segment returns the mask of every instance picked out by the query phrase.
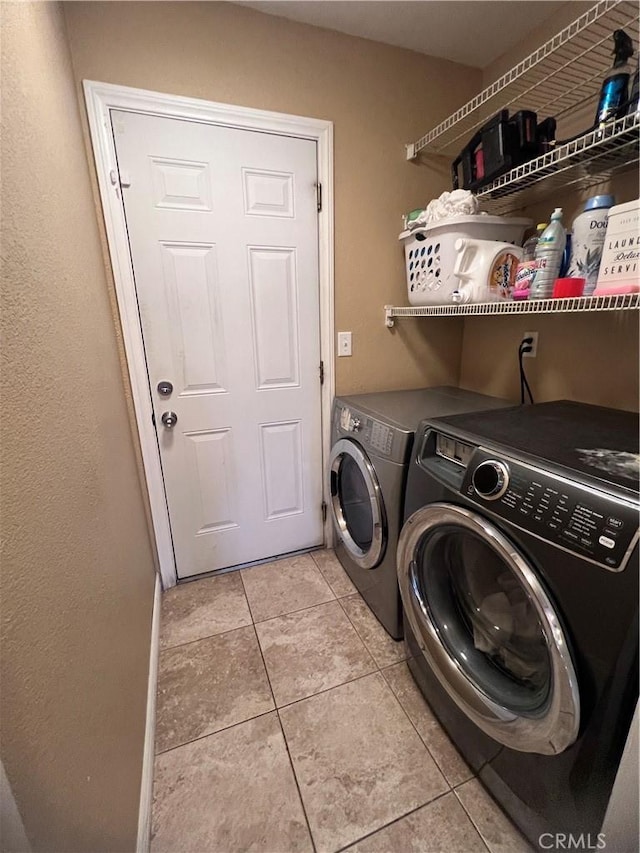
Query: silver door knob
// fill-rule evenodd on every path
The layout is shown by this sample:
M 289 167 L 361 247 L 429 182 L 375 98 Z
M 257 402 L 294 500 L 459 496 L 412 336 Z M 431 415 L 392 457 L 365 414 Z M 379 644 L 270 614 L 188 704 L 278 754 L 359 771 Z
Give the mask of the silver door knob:
M 173 390 L 173 384 L 167 381 L 160 381 L 157 386 L 158 393 L 162 396 L 170 396 Z
M 166 429 L 173 429 L 177 422 L 178 418 L 176 413 L 171 411 L 162 413 L 161 420 Z

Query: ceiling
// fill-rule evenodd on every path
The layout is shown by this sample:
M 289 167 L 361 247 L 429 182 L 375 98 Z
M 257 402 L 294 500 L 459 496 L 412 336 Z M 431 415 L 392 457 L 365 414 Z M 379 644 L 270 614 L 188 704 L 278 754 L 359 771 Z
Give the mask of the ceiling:
M 416 51 L 480 68 L 484 68 L 518 42 L 529 32 L 565 5 L 565 1 L 545 0 L 408 0 L 309 0 L 256 0 L 239 3 L 265 13 Z

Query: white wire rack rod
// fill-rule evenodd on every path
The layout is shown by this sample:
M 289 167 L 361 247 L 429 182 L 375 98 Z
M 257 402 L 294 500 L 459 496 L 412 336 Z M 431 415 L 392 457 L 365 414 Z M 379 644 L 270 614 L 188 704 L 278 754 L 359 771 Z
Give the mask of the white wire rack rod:
M 406 155 L 409 160 L 416 158 L 420 151 L 430 145 L 439 150 L 435 142 L 457 124 L 469 116 L 500 93 L 508 86 L 520 78 L 603 16 L 620 5 L 620 0 L 601 0 L 574 21 L 481 92 L 474 98 L 414 143 L 406 145 Z
M 552 313 L 589 313 L 594 312 L 640 310 L 640 293 L 633 294 L 564 298 L 556 299 L 513 301 L 456 305 L 424 306 L 398 306 L 384 305 L 385 325 L 389 328 L 393 327 L 396 318 L 425 317 L 509 315 Z

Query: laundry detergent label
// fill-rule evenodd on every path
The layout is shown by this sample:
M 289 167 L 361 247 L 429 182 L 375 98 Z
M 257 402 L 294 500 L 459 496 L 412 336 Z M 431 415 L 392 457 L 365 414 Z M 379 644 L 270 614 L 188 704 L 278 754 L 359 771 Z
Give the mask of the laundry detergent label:
M 520 291 L 529 290 L 535 274 L 537 263 L 534 259 L 529 261 L 524 261 L 518 264 L 515 275 L 515 282 L 514 291 Z
M 492 297 L 503 299 L 511 299 L 515 287 L 516 277 L 516 273 L 519 263 L 519 257 L 509 252 L 504 252 L 497 256 L 491 268 L 489 279 L 489 287 Z

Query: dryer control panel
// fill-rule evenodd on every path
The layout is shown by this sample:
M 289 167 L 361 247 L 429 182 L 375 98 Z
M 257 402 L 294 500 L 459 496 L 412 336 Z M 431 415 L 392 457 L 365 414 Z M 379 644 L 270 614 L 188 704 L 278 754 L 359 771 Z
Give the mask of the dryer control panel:
M 333 432 L 335 437 L 342 436 L 356 441 L 368 453 L 382 459 L 405 464 L 407 455 L 410 449 L 413 436 L 409 436 L 406 432 L 399 431 L 392 426 L 346 405 L 334 407 L 334 413 Z
M 481 447 L 477 447 L 467 466 L 460 490 L 465 497 L 516 526 L 568 551 L 577 554 L 610 570 L 619 571 L 623 569 L 638 538 L 638 505 L 631 501 L 627 502 L 582 484 L 502 455 L 497 456 Z

